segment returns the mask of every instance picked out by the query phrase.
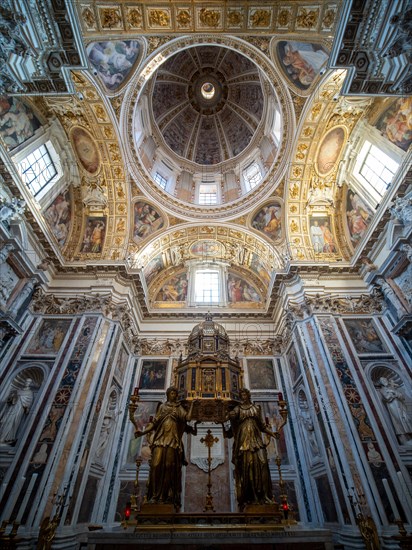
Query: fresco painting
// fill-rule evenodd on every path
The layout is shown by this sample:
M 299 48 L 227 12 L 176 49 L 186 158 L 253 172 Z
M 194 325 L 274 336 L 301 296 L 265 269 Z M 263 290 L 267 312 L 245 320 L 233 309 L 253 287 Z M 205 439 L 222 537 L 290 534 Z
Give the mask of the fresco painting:
M 229 272 L 227 281 L 228 297 L 229 303 L 235 304 L 241 302 L 261 302 L 261 298 L 259 293 L 257 291 L 251 284 L 241 277 L 235 275 Z
M 344 322 L 357 353 L 362 354 L 378 354 L 387 353 L 387 350 L 385 346 L 377 332 L 372 319 L 345 319 Z
M 91 174 L 95 174 L 98 172 L 100 165 L 100 159 L 97 144 L 89 133 L 84 129 L 80 127 L 75 127 L 71 132 L 71 138 L 73 145 L 75 151 L 81 164 L 86 171 Z
M 100 253 L 102 252 L 106 229 L 107 222 L 105 217 L 88 217 L 86 221 L 86 226 L 82 241 L 80 252 L 85 253 Z
M 35 131 L 42 125 L 29 107 L 24 104 L 21 100 L 16 97 L 10 97 L 6 95 L 0 95 L 0 135 L 4 141 L 7 148 L 11 150 L 24 142 L 34 135 Z
M 252 252 L 250 264 L 250 269 L 254 272 L 267 284 L 269 284 L 270 280 L 271 277 L 263 263 L 258 254 Z
M 53 319 L 46 319 L 41 322 L 29 344 L 26 350 L 25 354 L 55 355 L 58 353 L 71 324 L 71 320 Z
M 150 261 L 146 267 L 144 269 L 144 274 L 146 281 L 148 285 L 164 267 L 164 263 L 163 260 L 162 255 L 158 255 Z
M 342 127 L 335 128 L 332 128 L 324 137 L 320 145 L 316 161 L 318 173 L 322 176 L 326 175 L 336 168 L 336 164 L 340 157 L 345 140 L 345 133 Z
M 71 224 L 71 205 L 70 194 L 68 190 L 65 190 L 57 196 L 45 211 L 44 216 L 50 227 L 54 236 L 56 239 L 60 247 L 64 246 L 67 240 L 67 238 L 70 232 Z
M 250 390 L 271 390 L 276 389 L 276 384 L 274 372 L 273 363 L 271 359 L 248 359 L 247 362 L 248 372 L 249 376 Z
M 385 137 L 392 143 L 405 151 L 407 151 L 412 142 L 412 96 L 397 99 L 381 116 L 377 122 L 376 127 L 381 133 Z
M 368 206 L 364 202 L 357 193 L 349 189 L 347 194 L 346 207 L 346 215 L 351 241 L 353 246 L 356 247 L 363 236 L 368 227 L 372 217 L 372 213 Z
M 134 204 L 134 225 L 133 236 L 138 241 L 142 240 L 164 226 L 164 220 L 158 210 L 148 203 L 144 201 L 139 201 Z
M 223 256 L 224 249 L 222 244 L 218 241 L 206 240 L 201 240 L 203 241 L 198 241 L 191 246 L 190 251 L 192 255 L 203 257 L 219 257 Z
M 187 298 L 188 280 L 186 271 L 173 277 L 168 280 L 161 288 L 156 298 L 156 301 L 177 302 L 184 302 Z
M 310 234 L 313 247 L 316 254 L 325 253 L 336 253 L 337 249 L 333 234 L 331 230 L 331 221 L 329 215 L 324 217 L 310 217 Z
M 127 79 L 132 70 L 135 63 L 138 58 L 140 50 L 139 42 L 135 40 L 129 40 L 119 41 L 112 41 L 92 42 L 87 48 L 87 55 L 98 76 L 108 90 L 113 91 L 118 89 Z
M 292 41 L 280 41 L 277 45 L 277 54 L 281 67 L 288 78 L 290 82 L 302 90 L 307 90 L 319 74 L 321 69 L 326 65 L 329 55 L 322 45 L 314 43 L 307 43 Z
M 253 218 L 251 224 L 253 228 L 259 231 L 272 240 L 277 240 L 281 237 L 282 229 L 282 209 L 280 204 L 273 202 L 261 208 Z

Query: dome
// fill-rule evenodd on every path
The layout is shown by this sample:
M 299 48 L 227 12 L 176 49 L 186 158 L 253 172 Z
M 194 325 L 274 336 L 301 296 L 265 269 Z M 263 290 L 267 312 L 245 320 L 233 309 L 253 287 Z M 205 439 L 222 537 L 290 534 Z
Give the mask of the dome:
M 210 45 L 203 45 L 184 50 L 169 58 L 156 72 L 153 78 L 152 109 L 157 130 L 170 152 L 199 165 L 215 165 L 231 159 L 243 152 L 251 142 L 259 127 L 264 110 L 264 97 L 260 75 L 256 65 L 240 53 L 227 48 Z

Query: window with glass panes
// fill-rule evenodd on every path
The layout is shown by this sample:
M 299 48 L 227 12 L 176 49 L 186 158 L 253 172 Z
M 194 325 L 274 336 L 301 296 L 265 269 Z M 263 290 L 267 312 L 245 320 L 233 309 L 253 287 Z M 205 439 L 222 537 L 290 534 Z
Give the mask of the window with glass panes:
M 168 181 L 161 173 L 157 172 L 156 173 L 154 179 L 155 181 L 161 188 L 166 189 L 167 181 Z
M 380 149 L 368 141 L 366 141 L 362 149 L 361 154 L 364 158 L 359 170 L 359 174 L 362 178 L 364 184 L 376 192 L 379 197 L 382 197 L 387 189 L 399 167 L 399 163 L 394 160 Z
M 199 190 L 199 204 L 204 205 L 212 205 L 217 203 L 217 187 L 215 184 L 211 185 L 200 185 Z
M 258 164 L 255 162 L 250 165 L 243 171 L 247 189 L 249 191 L 258 185 L 262 178 L 260 168 Z
M 20 172 L 23 182 L 27 185 L 34 196 L 38 195 L 43 190 L 44 190 L 57 174 L 57 171 L 46 145 L 42 145 L 32 152 L 19 163 Z
M 195 303 L 218 303 L 220 298 L 219 277 L 219 270 L 200 270 L 196 272 L 195 281 Z

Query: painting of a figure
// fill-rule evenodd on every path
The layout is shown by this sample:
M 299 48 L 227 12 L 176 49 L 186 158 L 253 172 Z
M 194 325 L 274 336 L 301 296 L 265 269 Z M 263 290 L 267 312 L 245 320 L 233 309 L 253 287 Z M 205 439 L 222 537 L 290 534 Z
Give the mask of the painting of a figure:
M 26 350 L 25 354 L 56 355 L 59 351 L 71 323 L 71 320 L 53 319 L 44 319 L 41 323 L 31 340 Z
M 70 231 L 71 223 L 71 209 L 70 194 L 68 190 L 66 190 L 59 194 L 45 211 L 44 216 L 50 227 L 60 247 L 63 247 L 67 240 Z
M 133 235 L 136 240 L 139 241 L 147 237 L 164 226 L 164 220 L 160 213 L 153 206 L 146 202 L 142 201 L 139 201 L 134 204 L 134 226 Z
M 133 40 L 126 40 L 124 41 L 119 40 L 115 41 L 92 42 L 87 48 L 87 52 L 90 63 L 96 71 L 98 76 L 109 91 L 113 91 L 118 89 L 125 81 L 129 75 L 139 55 L 140 49 L 139 41 Z
M 378 334 L 375 327 L 372 319 L 345 319 L 344 322 L 356 350 L 358 354 L 377 353 L 387 353 L 387 349 Z
M 276 384 L 274 372 L 273 363 L 271 359 L 248 359 L 247 362 L 250 386 L 250 390 L 263 390 L 274 389 L 276 388 Z
M 397 99 L 380 117 L 376 124 L 377 129 L 381 132 L 381 134 L 394 144 L 405 151 L 407 151 L 412 142 L 412 96 Z
M 203 241 L 198 241 L 191 246 L 190 251 L 191 254 L 197 256 L 206 257 L 210 256 L 214 257 L 223 255 L 223 246 L 220 242 L 216 241 L 208 240 L 201 240 Z
M 292 383 L 293 383 L 298 379 L 301 374 L 301 370 L 299 362 L 295 348 L 292 346 L 289 351 L 287 355 L 287 359 L 289 366 L 291 375 Z
M 144 269 L 144 274 L 147 284 L 149 284 L 155 277 L 164 267 L 164 264 L 163 259 L 161 255 L 158 255 L 150 261 Z
M 0 134 L 5 143 L 6 147 L 10 150 L 16 147 L 34 135 L 35 131 L 41 126 L 40 122 L 33 113 L 22 101 L 15 97 L 11 97 L 4 95 L 0 95 Z
M 318 75 L 322 67 L 326 66 L 329 55 L 322 45 L 311 43 L 307 43 L 292 41 L 280 41 L 277 45 L 277 54 L 279 62 L 290 82 L 302 90 L 307 90 Z
M 86 226 L 83 237 L 80 252 L 85 253 L 100 253 L 102 252 L 106 229 L 106 217 L 88 217 L 86 221 Z
M 100 165 L 100 159 L 97 146 L 93 138 L 87 131 L 80 127 L 75 127 L 71 132 L 71 138 L 73 145 L 75 151 L 81 164 L 86 171 L 91 174 L 95 174 L 98 170 Z
M 229 273 L 227 279 L 228 301 L 233 304 L 240 302 L 260 302 L 261 298 L 259 294 L 255 288 L 249 283 L 246 280 L 231 273 Z
M 372 217 L 372 213 L 368 206 L 364 202 L 357 193 L 349 189 L 347 194 L 346 207 L 346 212 L 348 227 L 352 244 L 355 248 L 358 244 L 368 227 Z
M 335 253 L 337 250 L 333 234 L 331 230 L 330 217 L 310 217 L 310 234 L 314 250 L 316 254 L 325 253 Z
M 142 365 L 141 373 L 139 381 L 139 385 L 140 389 L 155 390 L 163 390 L 165 387 L 166 375 L 168 360 L 143 360 Z
M 281 217 L 282 213 L 281 205 L 277 203 L 270 203 L 259 210 L 252 220 L 251 224 L 253 228 L 261 232 L 266 236 L 273 240 L 277 240 L 281 237 L 282 223 Z
M 184 302 L 187 297 L 188 281 L 186 272 L 185 272 L 171 278 L 165 283 L 162 286 L 156 298 L 156 301 L 177 302 Z
M 345 140 L 345 133 L 342 127 L 337 127 L 331 129 L 324 137 L 320 145 L 317 157 L 317 167 L 318 173 L 322 176 L 329 174 L 334 168 L 340 156 Z

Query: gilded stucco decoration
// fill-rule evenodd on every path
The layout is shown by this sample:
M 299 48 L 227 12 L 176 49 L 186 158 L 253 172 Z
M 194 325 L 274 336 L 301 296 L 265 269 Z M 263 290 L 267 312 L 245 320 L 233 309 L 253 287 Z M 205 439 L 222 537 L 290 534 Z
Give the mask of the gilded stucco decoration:
M 94 261 L 103 260 L 116 260 L 124 257 L 128 224 L 128 209 L 127 204 L 128 190 L 122 156 L 115 130 L 112 123 L 113 115 L 109 104 L 104 101 L 91 81 L 79 73 L 72 73 L 78 94 L 85 97 L 88 101 L 83 101 L 77 96 L 62 98 L 45 98 L 44 102 L 48 110 L 57 116 L 70 139 L 77 156 L 81 177 L 81 183 L 74 197 L 73 211 L 74 215 L 70 241 L 65 244 L 64 253 L 66 259 L 72 261 L 89 259 Z
M 338 95 L 344 74 L 335 72 L 320 88 L 318 93 L 312 103 L 305 106 L 299 139 L 296 144 L 295 152 L 289 172 L 289 185 L 287 190 L 286 225 L 288 230 L 292 256 L 295 260 L 317 260 L 332 262 L 348 258 L 348 249 L 345 237 L 340 228 L 341 209 L 337 208 L 336 197 L 339 192 L 337 185 L 340 160 L 352 130 L 365 109 L 365 105 L 350 104 Z
M 139 3 L 129 2 L 121 7 L 100 1 L 83 2 L 77 6 L 86 36 L 102 34 L 106 30 L 115 30 L 117 34 L 127 34 L 133 29 L 138 29 L 141 34 L 155 32 L 200 32 L 204 31 L 233 32 L 248 34 L 258 31 L 267 31 L 272 35 L 280 31 L 295 32 L 310 34 L 318 33 L 326 35 L 332 32 L 336 22 L 338 3 L 330 3 L 312 2 L 309 7 L 306 2 L 301 2 L 290 0 L 279 5 L 275 4 L 253 5 L 246 1 L 236 3 L 226 0 L 217 4 L 201 5 L 194 0 L 182 3 L 162 4 L 155 2 Z
M 152 300 L 157 297 L 168 280 L 178 275 L 188 260 L 195 259 L 206 259 L 226 262 L 234 270 L 238 272 L 237 276 L 248 280 L 250 285 L 262 296 L 266 295 L 273 271 L 284 273 L 286 260 L 282 252 L 278 251 L 272 244 L 242 228 L 234 226 L 186 226 L 167 230 L 142 248 L 130 248 L 128 263 L 132 271 L 142 269 Z M 254 294 L 250 289 L 249 294 Z M 248 295 L 246 289 L 244 295 Z M 167 302 L 172 300 L 162 300 Z

